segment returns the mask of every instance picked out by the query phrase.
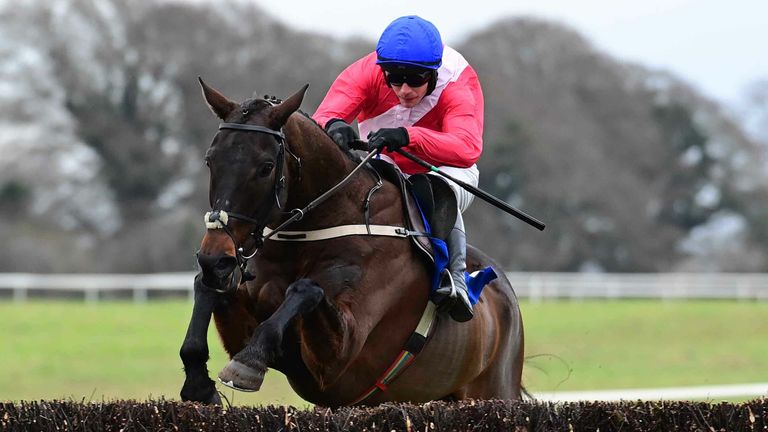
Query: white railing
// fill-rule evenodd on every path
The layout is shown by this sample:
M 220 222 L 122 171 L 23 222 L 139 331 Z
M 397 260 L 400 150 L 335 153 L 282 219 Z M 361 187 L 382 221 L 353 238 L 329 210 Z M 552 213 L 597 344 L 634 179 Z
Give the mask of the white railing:
M 628 298 L 669 299 L 727 299 L 750 300 L 768 300 L 768 274 L 755 273 L 559 273 L 508 273 L 507 275 L 518 296 L 536 301 L 558 298 L 573 299 L 591 299 L 595 298 L 608 299 Z
M 191 299 L 194 277 L 195 273 L 189 272 L 179 273 L 133 274 L 58 274 L 0 273 L 0 291 L 11 291 L 14 301 L 26 301 L 29 291 L 70 292 L 83 293 L 85 300 L 90 302 L 98 301 L 100 293 L 120 291 L 130 291 L 135 302 L 144 302 L 148 299 L 149 291 L 186 293 Z
M 608 299 L 631 298 L 664 299 L 715 299 L 768 300 L 768 274 L 740 273 L 663 273 L 647 274 L 559 273 L 513 273 L 507 275 L 519 297 L 537 301 L 549 299 Z M 193 272 L 178 273 L 144 274 L 56 274 L 0 273 L 0 294 L 10 292 L 13 299 L 24 302 L 32 291 L 67 292 L 82 293 L 87 301 L 98 301 L 102 292 L 129 291 L 136 302 L 146 301 L 150 292 L 171 292 L 186 293 L 191 299 L 194 276 Z

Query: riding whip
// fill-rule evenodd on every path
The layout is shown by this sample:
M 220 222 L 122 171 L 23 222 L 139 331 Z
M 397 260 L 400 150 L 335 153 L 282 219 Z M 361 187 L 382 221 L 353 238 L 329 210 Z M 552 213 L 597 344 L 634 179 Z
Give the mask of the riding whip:
M 484 191 L 467 183 L 453 177 L 442 171 L 438 168 L 402 149 L 397 149 L 396 152 L 402 155 L 425 168 L 450 180 L 457 184 L 469 192 L 511 215 L 516 217 L 541 231 L 544 231 L 546 225 L 541 221 L 526 213 L 513 207 L 507 203 Z

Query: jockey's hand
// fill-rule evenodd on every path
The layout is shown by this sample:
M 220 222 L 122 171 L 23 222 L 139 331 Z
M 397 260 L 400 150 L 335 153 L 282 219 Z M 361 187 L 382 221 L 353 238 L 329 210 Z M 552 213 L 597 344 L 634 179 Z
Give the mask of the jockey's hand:
M 326 125 L 325 129 L 328 134 L 342 149 L 349 150 L 352 143 L 359 140 L 358 133 L 351 125 L 340 119 L 331 119 Z
M 368 137 L 369 147 L 371 150 L 376 149 L 381 149 L 385 148 L 389 151 L 392 152 L 408 145 L 410 140 L 407 130 L 403 127 L 399 127 L 397 128 L 383 128 L 369 134 Z

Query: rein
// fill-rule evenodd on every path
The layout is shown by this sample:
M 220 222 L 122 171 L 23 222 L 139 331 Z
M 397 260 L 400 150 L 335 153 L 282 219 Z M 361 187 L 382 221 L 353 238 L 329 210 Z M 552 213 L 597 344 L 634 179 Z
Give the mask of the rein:
M 311 202 L 301 210 L 297 208 L 292 210 L 293 216 L 292 216 L 266 235 L 261 236 L 262 241 L 270 238 L 285 228 L 291 223 L 301 220 L 305 214 L 314 209 L 349 182 L 350 179 L 364 166 L 381 151 L 378 149 L 370 152 L 344 179 L 343 179 L 333 187 Z

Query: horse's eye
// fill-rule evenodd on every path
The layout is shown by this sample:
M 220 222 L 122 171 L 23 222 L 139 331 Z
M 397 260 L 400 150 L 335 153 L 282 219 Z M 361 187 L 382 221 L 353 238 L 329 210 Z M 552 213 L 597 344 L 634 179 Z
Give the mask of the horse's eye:
M 262 164 L 261 165 L 258 170 L 258 176 L 261 177 L 265 177 L 269 175 L 273 169 L 274 167 L 274 163 L 272 162 L 266 162 Z

